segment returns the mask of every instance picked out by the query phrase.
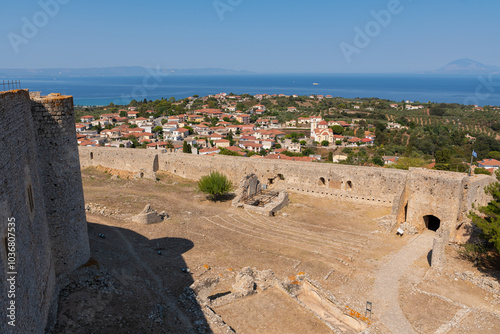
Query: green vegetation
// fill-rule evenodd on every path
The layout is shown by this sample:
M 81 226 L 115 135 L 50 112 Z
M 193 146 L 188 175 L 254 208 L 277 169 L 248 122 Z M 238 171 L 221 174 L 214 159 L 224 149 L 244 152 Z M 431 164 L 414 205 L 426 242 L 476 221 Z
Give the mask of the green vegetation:
M 232 188 L 232 184 L 230 180 L 223 174 L 216 171 L 212 171 L 209 175 L 202 176 L 198 183 L 198 189 L 203 192 L 207 194 L 209 199 L 215 201 L 228 193 Z
M 183 153 L 192 153 L 192 148 L 190 144 L 188 144 L 185 140 L 183 143 Z
M 243 93 L 240 100 L 234 98 L 238 111 L 247 112 L 257 104 L 265 105 L 267 109 L 262 115 L 251 114 L 252 123 L 258 118 L 267 118 L 276 119 L 281 123 L 300 117 L 320 116 L 326 121 L 341 121 L 350 124 L 356 119 L 350 127 L 335 125 L 331 127 L 333 134 L 363 138 L 367 131 L 375 135 L 375 142 L 373 147 L 351 145 L 342 151 L 349 156 L 344 163 L 356 165 L 371 165 L 384 166 L 382 156 L 399 156 L 399 162 L 390 167 L 397 168 L 405 168 L 423 166 L 435 162 L 434 169 L 458 172 L 468 172 L 472 150 L 477 151 L 478 157 L 473 163 L 486 158 L 500 159 L 500 141 L 495 138 L 500 135 L 499 109 L 494 107 L 475 108 L 471 106 L 451 103 L 434 103 L 417 101 L 411 105 L 421 105 L 422 109 L 406 110 L 404 100 L 397 103 L 397 108 L 389 107 L 396 102 L 377 98 L 360 98 L 350 99 L 338 97 L 320 99 L 306 96 L 274 96 L 258 100 L 253 96 Z M 116 113 L 127 116 L 128 107 L 135 107 L 139 117 L 180 115 L 201 108 L 206 104 L 210 108 L 225 109 L 228 101 L 218 100 L 214 97 L 204 99 L 195 97 L 194 99 L 163 98 L 153 101 L 145 99 L 141 101 L 131 101 L 128 105 L 120 106 L 112 104 L 105 107 L 84 107 L 75 109 L 75 117 L 78 122 L 83 115 L 91 115 L 98 119 L 101 114 Z M 323 151 L 317 147 L 307 147 L 308 126 L 298 125 L 297 129 L 287 133 L 285 137 L 307 149 L 301 154 L 305 156 Z M 240 131 L 230 132 L 227 137 L 231 145 L 235 145 Z M 212 127 L 220 121 L 216 117 L 206 116 L 204 120 Z M 239 124 L 234 118 L 224 115 L 224 121 Z M 338 147 L 347 142 L 348 137 L 334 142 Z M 162 129 L 157 127 L 152 130 L 161 138 Z M 135 139 L 133 147 L 145 147 Z M 288 112 L 287 107 L 296 107 L 298 112 Z M 329 146 L 324 141 L 313 145 Z M 94 129 L 100 132 L 103 128 L 97 125 Z M 193 135 L 193 127 L 186 127 Z M 485 173 L 482 169 L 477 169 L 476 173 Z M 277 149 L 284 144 L 277 144 Z M 267 154 L 263 151 L 256 154 Z M 162 125 L 167 121 L 162 119 Z
M 229 150 L 226 148 L 220 148 L 220 153 L 218 154 L 232 156 L 237 156 L 241 157 L 242 156 L 238 153 L 234 151 Z
M 470 216 L 474 224 L 480 228 L 482 232 L 482 236 L 487 242 L 491 244 L 498 253 L 500 253 L 500 182 L 495 182 L 487 187 L 485 192 L 493 196 L 492 201 L 486 206 L 478 208 L 477 212 L 471 212 Z M 497 170 L 496 174 L 497 180 L 500 180 L 500 170 Z
M 474 174 L 478 174 L 491 175 L 489 171 L 484 168 L 477 167 L 476 169 L 475 167 Z

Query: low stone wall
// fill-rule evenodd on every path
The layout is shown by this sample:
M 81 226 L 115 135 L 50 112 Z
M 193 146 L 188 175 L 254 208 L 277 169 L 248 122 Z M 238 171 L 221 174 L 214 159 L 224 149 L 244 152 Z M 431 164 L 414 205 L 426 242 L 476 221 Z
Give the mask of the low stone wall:
M 118 148 L 80 147 L 80 158 L 83 167 L 95 165 L 135 172 L 143 171 L 145 177 L 154 176 L 154 172 L 159 169 L 189 179 L 196 180 L 214 170 L 222 172 L 238 185 L 244 175 L 256 174 L 261 183 L 271 189 L 276 188 L 288 191 L 331 199 L 335 201 L 353 201 L 360 204 L 367 203 L 392 207 L 392 212 L 397 218 L 398 224 L 406 222 L 421 230 L 427 227 L 424 217 L 435 217 L 452 231 L 462 222 L 467 219 L 466 214 L 474 205 L 486 205 L 490 198 L 484 194 L 483 187 L 496 179 L 482 175 L 467 176 L 466 174 L 413 168 L 407 171 L 394 169 L 340 165 L 323 163 L 311 163 L 235 157 L 218 155 L 214 156 L 203 156 L 179 153 L 175 154 L 165 153 L 155 150 L 146 150 Z

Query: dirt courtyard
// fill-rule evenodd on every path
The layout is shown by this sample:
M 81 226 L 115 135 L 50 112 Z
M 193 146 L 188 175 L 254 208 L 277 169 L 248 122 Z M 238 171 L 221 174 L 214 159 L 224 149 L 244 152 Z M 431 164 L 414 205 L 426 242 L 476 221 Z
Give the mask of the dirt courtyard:
M 371 317 L 364 318 L 367 301 L 373 301 L 375 280 L 384 264 L 399 250 L 408 245 L 416 236 L 406 235 L 401 237 L 381 231 L 377 218 L 390 214 L 391 207 L 335 201 L 290 193 L 290 204 L 273 218 L 231 207 L 231 201 L 211 203 L 196 188 L 196 182 L 161 172 L 158 181 L 132 178 L 130 174 L 98 167 L 84 169 L 82 173 L 92 258 L 88 263 L 67 278 L 59 300 L 58 323 L 54 333 L 222 333 L 234 331 L 240 333 L 389 333 L 374 304 Z M 458 257 L 456 247 L 449 245 L 447 249 L 448 265 L 444 271 L 437 273 L 431 270 L 426 256 L 419 258 L 399 281 L 399 306 L 416 333 L 496 333 L 500 332 L 500 299 L 497 280 L 491 279 L 467 262 Z M 229 300 L 227 296 L 235 292 L 234 282 L 242 277 L 239 273 L 248 266 L 257 272 L 269 270 L 280 284 L 261 289 L 257 279 L 255 293 Z M 159 224 L 142 225 L 131 220 L 149 204 L 158 212 L 165 211 L 169 217 Z M 357 321 L 364 328 L 356 330 L 334 319 L 337 308 Z M 197 281 L 209 286 L 196 297 L 188 288 Z M 307 294 L 302 286 L 311 281 L 314 292 Z M 204 292 L 210 305 L 199 304 Z M 333 307 L 330 313 L 324 310 L 330 302 Z

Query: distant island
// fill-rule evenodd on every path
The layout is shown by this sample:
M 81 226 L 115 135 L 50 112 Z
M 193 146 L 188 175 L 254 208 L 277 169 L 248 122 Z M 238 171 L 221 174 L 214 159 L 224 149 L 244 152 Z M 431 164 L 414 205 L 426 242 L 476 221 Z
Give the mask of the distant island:
M 500 66 L 486 65 L 474 60 L 465 58 L 453 61 L 433 72 L 439 74 L 500 74 Z
M 73 77 L 110 77 L 143 76 L 150 75 L 153 73 L 157 75 L 195 76 L 228 75 L 242 75 L 263 74 L 265 73 L 257 73 L 245 70 L 238 70 L 219 68 L 168 69 L 153 67 L 131 66 L 122 66 L 118 67 L 75 68 L 22 69 L 0 69 L 0 79 L 22 78 Z M 457 59 L 435 70 L 423 72 L 425 74 L 500 74 L 500 66 L 486 65 L 471 59 Z

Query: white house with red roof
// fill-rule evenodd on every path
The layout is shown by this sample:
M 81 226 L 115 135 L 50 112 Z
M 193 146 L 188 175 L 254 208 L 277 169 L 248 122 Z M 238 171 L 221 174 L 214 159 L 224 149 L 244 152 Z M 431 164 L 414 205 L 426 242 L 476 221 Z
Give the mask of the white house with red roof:
M 216 134 L 212 134 L 209 136 L 209 140 L 215 141 L 223 139 L 223 136 L 219 134 L 215 133 Z
M 254 131 L 255 129 L 255 125 L 253 124 L 243 124 L 245 125 L 240 125 L 241 132 L 242 131 Z
M 220 149 L 218 148 L 206 148 L 204 149 L 200 149 L 199 151 L 199 155 L 205 155 L 216 154 L 220 153 Z
M 243 142 L 239 144 L 239 146 L 247 150 L 255 152 L 260 152 L 260 151 L 263 147 L 263 145 L 258 143 L 250 142 Z
M 87 129 L 87 125 L 85 124 L 80 123 L 76 123 L 75 125 L 76 129 L 77 134 L 78 133 Z
M 226 148 L 230 146 L 230 141 L 226 139 L 218 139 L 220 140 L 215 140 L 214 143 L 215 147 L 222 148 Z
M 478 167 L 489 169 L 497 170 L 500 166 L 500 161 L 495 159 L 485 159 L 483 160 L 478 162 Z
M 374 139 L 365 137 L 366 138 L 364 138 L 361 140 L 363 144 L 368 145 L 373 145 L 374 143 Z
M 80 118 L 80 121 L 83 123 L 89 123 L 95 120 L 94 116 L 89 115 L 85 115 Z
M 139 113 L 140 112 L 132 111 L 128 111 L 127 113 L 127 117 L 130 118 L 136 118 Z
M 424 107 L 423 105 L 419 105 L 417 106 L 406 104 L 405 108 L 407 109 L 405 110 L 414 110 L 423 109 Z
M 169 139 L 180 141 L 178 140 L 182 140 L 185 138 L 189 135 L 189 130 L 184 128 L 176 128 L 172 133 L 172 137 Z

